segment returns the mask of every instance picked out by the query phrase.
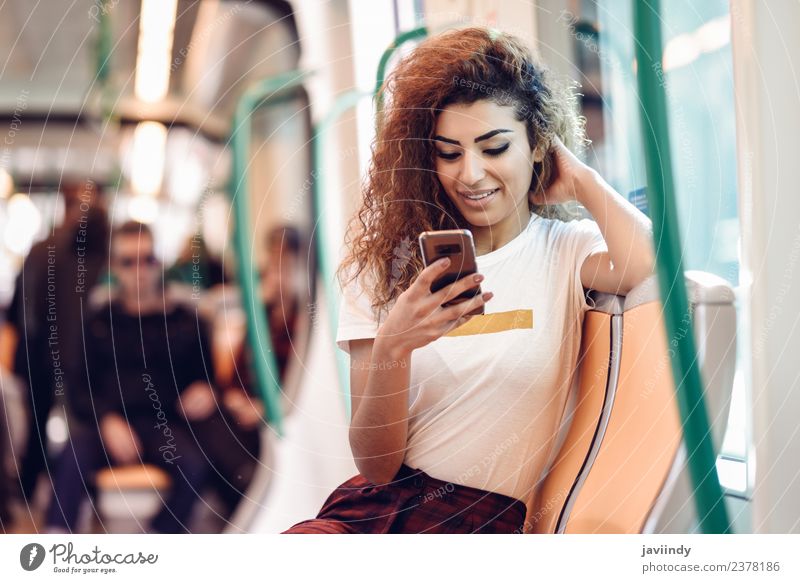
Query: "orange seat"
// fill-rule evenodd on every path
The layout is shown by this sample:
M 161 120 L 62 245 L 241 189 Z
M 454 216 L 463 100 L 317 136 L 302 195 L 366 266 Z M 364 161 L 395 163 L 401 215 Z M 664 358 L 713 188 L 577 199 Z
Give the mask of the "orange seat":
M 694 519 L 678 410 L 667 341 L 656 280 L 653 276 L 624 298 L 591 292 L 590 297 L 597 305 L 585 315 L 575 399 L 564 440 L 535 498 L 532 527 L 536 533 L 606 533 L 683 532 L 691 530 Z M 715 445 L 718 451 L 727 421 L 735 360 L 735 314 L 732 289 L 725 281 L 709 274 L 687 271 L 687 287 L 693 314 L 677 334 L 695 333 L 699 361 L 706 388 L 705 398 Z
M 100 469 L 96 475 L 97 496 L 96 503 L 104 532 L 117 533 L 132 533 L 141 532 L 144 527 L 160 510 L 167 492 L 171 486 L 171 478 L 166 472 L 157 466 L 146 464 L 129 465 Z
M 98 490 L 105 490 L 109 491 L 118 490 L 167 490 L 171 485 L 171 480 L 168 474 L 159 467 L 148 464 L 136 464 L 130 465 L 104 468 L 98 471 L 95 480 Z

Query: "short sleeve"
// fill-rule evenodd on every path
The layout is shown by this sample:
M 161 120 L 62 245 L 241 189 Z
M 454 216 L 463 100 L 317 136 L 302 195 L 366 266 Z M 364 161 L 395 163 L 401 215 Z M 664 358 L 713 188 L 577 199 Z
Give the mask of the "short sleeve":
M 371 305 L 369 294 L 362 289 L 360 277 L 356 277 L 347 283 L 342 292 L 336 338 L 336 343 L 339 348 L 350 354 L 349 341 L 355 339 L 376 338 L 378 327 L 377 317 Z
M 607 245 L 597 223 L 589 218 L 572 222 L 576 231 L 576 256 L 578 275 L 585 259 L 596 252 L 604 252 L 608 250 Z
M 581 269 L 585 260 L 594 253 L 608 251 L 607 245 L 597 223 L 589 218 L 566 223 L 569 235 L 570 247 L 574 255 L 573 272 L 573 286 L 581 307 L 585 309 L 589 307 L 586 302 L 584 290 L 581 280 Z

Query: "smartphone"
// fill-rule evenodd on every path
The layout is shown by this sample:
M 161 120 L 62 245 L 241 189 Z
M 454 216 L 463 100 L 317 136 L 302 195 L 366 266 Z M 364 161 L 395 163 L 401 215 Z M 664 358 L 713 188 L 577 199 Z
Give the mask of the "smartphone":
M 443 230 L 439 231 L 427 231 L 419 234 L 419 243 L 423 261 L 426 267 L 443 257 L 449 257 L 451 261 L 449 266 L 444 274 L 435 280 L 431 286 L 431 292 L 433 293 L 462 278 L 477 272 L 476 254 L 472 235 L 469 230 Z M 481 293 L 480 284 L 467 290 L 443 305 L 445 307 L 465 301 Z M 468 315 L 476 315 L 485 313 L 482 305 Z

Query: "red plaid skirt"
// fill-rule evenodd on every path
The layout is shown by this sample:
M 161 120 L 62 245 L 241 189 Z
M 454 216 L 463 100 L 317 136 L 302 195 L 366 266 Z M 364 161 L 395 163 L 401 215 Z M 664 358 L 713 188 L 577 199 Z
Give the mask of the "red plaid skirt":
M 442 533 L 522 533 L 527 508 L 523 502 L 511 497 L 436 479 L 419 470 L 403 465 L 392 482 L 382 485 L 372 484 L 359 474 L 343 483 L 329 496 L 316 518 L 300 522 L 286 530 L 283 534 L 319 534 Z

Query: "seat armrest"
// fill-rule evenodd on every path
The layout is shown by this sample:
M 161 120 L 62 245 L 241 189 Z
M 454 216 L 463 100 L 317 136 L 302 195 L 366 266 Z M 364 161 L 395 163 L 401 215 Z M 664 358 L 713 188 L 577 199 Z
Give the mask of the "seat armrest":
M 585 291 L 586 300 L 591 310 L 613 315 L 618 315 L 623 313 L 625 297 L 609 293 L 597 291 L 597 290 L 590 289 Z
M 637 285 L 626 295 L 624 305 L 624 310 L 627 311 L 637 307 L 651 302 L 660 300 L 660 292 L 658 282 L 657 275 L 653 274 Z

